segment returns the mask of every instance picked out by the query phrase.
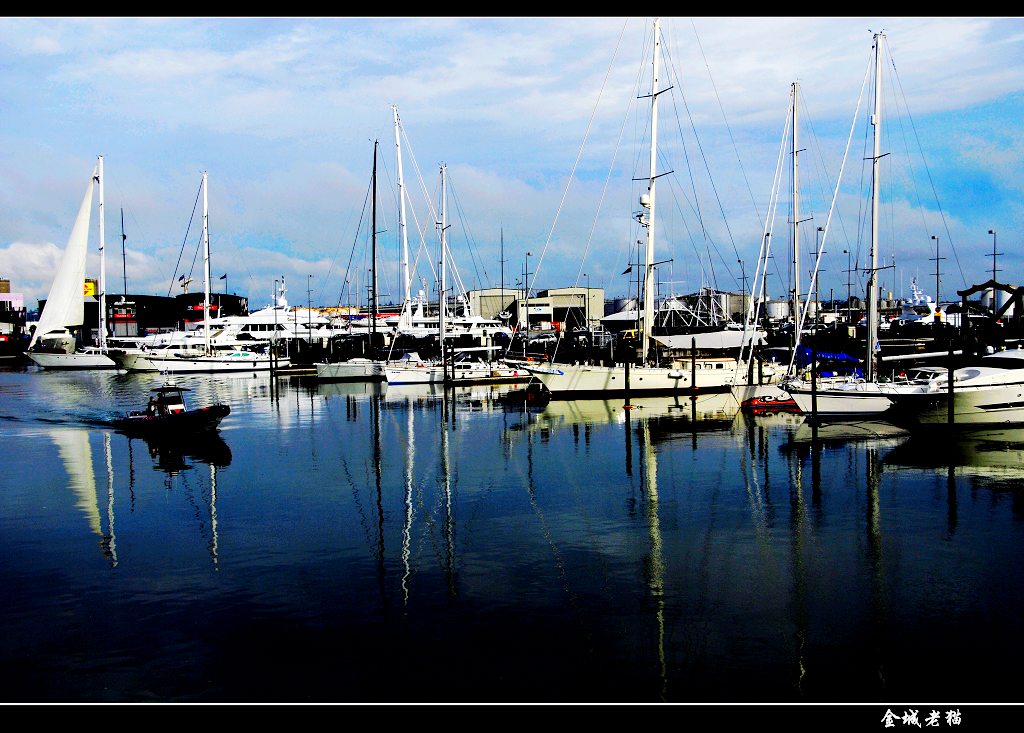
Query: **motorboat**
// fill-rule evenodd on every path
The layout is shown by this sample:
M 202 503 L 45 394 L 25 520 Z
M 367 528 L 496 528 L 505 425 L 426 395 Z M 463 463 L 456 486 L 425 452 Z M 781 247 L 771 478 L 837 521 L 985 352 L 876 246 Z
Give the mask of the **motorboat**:
M 185 406 L 184 393 L 188 388 L 172 385 L 165 385 L 154 389 L 146 409 L 134 411 L 112 421 L 116 428 L 127 433 L 146 435 L 178 435 L 185 431 L 192 432 L 214 430 L 230 412 L 229 406 L 219 403 L 203 407 L 190 409 Z
M 992 353 L 981 358 L 978 365 L 959 368 L 952 372 L 953 382 L 950 386 L 948 370 L 936 374 L 918 389 L 892 395 L 895 419 L 919 425 L 945 425 L 950 423 L 969 426 L 1011 425 L 1024 424 L 1024 348 L 1019 347 Z M 949 401 L 953 400 L 951 417 Z

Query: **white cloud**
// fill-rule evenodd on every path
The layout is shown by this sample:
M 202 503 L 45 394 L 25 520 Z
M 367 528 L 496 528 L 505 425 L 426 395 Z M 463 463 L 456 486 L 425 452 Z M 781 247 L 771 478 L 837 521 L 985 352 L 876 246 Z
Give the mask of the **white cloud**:
M 0 247 L 6 242 L 63 241 L 80 192 L 78 169 L 99 151 L 108 155 L 108 232 L 116 230 L 116 210 L 124 205 L 129 233 L 129 282 L 164 292 L 177 259 L 201 170 L 210 170 L 215 261 L 230 263 L 232 288 L 247 283 L 268 294 L 274 274 L 326 277 L 330 263 L 351 247 L 368 180 L 373 138 L 381 139 L 381 222 L 395 229 L 394 168 L 390 104 L 397 104 L 412 143 L 405 149 L 407 185 L 419 195 L 413 155 L 428 188 L 436 186 L 437 163 L 446 161 L 489 275 L 497 278 L 501 227 L 510 263 L 546 241 L 601 87 L 605 86 L 578 172 L 561 212 L 541 271 L 556 283 L 576 277 L 581 249 L 594 231 L 586 269 L 611 272 L 626 256 L 635 197 L 633 144 L 643 132 L 642 116 L 623 124 L 626 105 L 634 100 L 647 20 L 638 18 L 461 18 L 27 19 L 0 22 L 0 59 L 8 73 L 0 83 L 6 102 L 1 161 L 7 174 L 0 182 Z M 954 165 L 989 176 L 1005 202 L 1019 198 L 1020 134 L 994 134 L 1017 114 L 984 121 L 971 118 L 978 106 L 1006 99 L 1019 110 L 1024 89 L 1020 65 L 1024 26 L 1019 19 L 937 18 L 665 18 L 666 47 L 680 73 L 672 79 L 700 131 L 702 147 L 672 153 L 679 192 L 689 190 L 683 171 L 708 165 L 715 175 L 719 202 L 705 183 L 697 184 L 710 238 L 730 252 L 734 240 L 745 258 L 761 235 L 751 196 L 763 212 L 782 130 L 790 82 L 800 80 L 806 123 L 813 124 L 822 153 L 834 174 L 870 55 L 871 29 L 886 28 L 899 77 L 887 72 L 887 88 L 905 95 L 937 171 L 946 181 L 955 179 Z M 595 228 L 594 216 L 620 128 L 624 130 L 612 187 L 602 208 L 608 218 Z M 951 217 L 968 223 L 982 211 L 959 211 L 954 190 L 938 191 Z M 698 226 L 674 222 L 671 237 L 685 250 Z M 662 143 L 678 136 L 663 107 Z M 1010 202 L 1001 214 L 1016 223 L 1019 210 Z M 25 257 L 8 244 L 3 261 Z M 430 227 L 427 208 L 417 203 L 421 223 Z M 726 208 L 731 237 L 716 209 Z M 964 131 L 956 141 L 942 132 L 954 128 Z M 625 27 L 615 64 L 610 59 Z

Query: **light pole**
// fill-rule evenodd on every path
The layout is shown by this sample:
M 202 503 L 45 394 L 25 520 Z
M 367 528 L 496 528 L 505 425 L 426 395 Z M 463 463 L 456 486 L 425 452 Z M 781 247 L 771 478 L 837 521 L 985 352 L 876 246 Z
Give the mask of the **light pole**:
M 530 252 L 526 252 L 526 262 L 522 276 L 522 284 L 526 291 L 526 340 L 529 341 L 529 256 L 534 253 Z
M 583 273 L 587 283 L 586 287 L 585 306 L 585 322 L 588 332 L 590 327 L 589 318 L 589 300 L 590 294 L 589 277 L 589 273 Z
M 992 268 L 992 279 L 993 285 L 992 289 L 991 302 L 993 316 L 995 316 L 997 308 L 996 305 L 996 290 L 995 286 L 996 282 L 996 274 L 998 270 L 996 266 L 996 259 L 998 254 L 996 250 L 996 230 L 988 230 L 988 233 L 993 236 L 993 250 L 991 255 L 993 259 Z
M 931 235 L 931 239 L 935 241 L 935 247 L 936 255 L 933 259 L 936 261 L 935 282 L 936 291 L 935 300 L 936 306 L 938 306 L 940 299 L 940 274 L 939 263 L 940 259 L 946 259 L 939 256 L 939 238 L 935 235 Z
M 274 314 L 274 329 L 271 341 L 271 363 L 272 369 L 277 353 L 277 338 L 278 334 L 277 329 L 277 304 L 278 300 L 277 296 L 278 290 L 278 281 L 275 277 L 274 282 L 274 293 L 273 297 L 274 301 L 274 306 L 273 310 Z
M 851 303 L 851 272 L 852 274 L 851 265 L 851 254 L 849 250 L 844 249 L 843 252 L 847 254 L 848 264 L 847 271 L 847 321 L 850 321 Z
M 816 287 L 816 317 L 820 314 L 821 309 L 820 294 L 820 274 L 826 270 L 819 270 L 816 276 L 812 274 Z M 824 253 L 820 248 L 820 237 L 824 231 L 824 228 L 820 226 L 816 228 L 816 245 L 815 249 L 817 254 L 818 261 L 820 261 L 820 256 Z
M 741 269 L 741 292 L 742 290 L 741 307 L 742 311 L 746 313 L 748 309 L 747 299 L 745 271 L 744 264 L 742 259 L 737 259 Z

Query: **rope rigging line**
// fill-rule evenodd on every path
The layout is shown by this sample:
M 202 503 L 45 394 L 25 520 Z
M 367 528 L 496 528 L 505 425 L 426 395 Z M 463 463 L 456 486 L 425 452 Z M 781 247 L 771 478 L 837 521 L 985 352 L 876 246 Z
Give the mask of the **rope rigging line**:
M 740 167 L 740 170 L 754 209 L 755 214 L 760 222 L 760 215 L 757 207 L 757 203 L 746 175 L 732 131 L 727 119 L 723 105 L 715 83 L 695 25 L 692 18 L 690 20 L 698 46 L 708 72 L 708 76 L 714 90 L 715 96 L 722 114 L 733 148 L 736 153 L 737 161 Z
M 524 273 L 524 286 L 528 296 L 537 278 L 571 185 L 585 148 L 602 98 L 617 56 L 625 30 L 629 20 L 628 17 L 624 22 L 604 77 L 573 166 L 571 170 L 544 245 L 540 253 L 535 268 L 533 280 L 530 280 L 528 272 Z M 583 270 L 583 263 L 586 258 L 604 199 L 604 194 L 613 169 L 609 167 L 609 172 L 585 249 L 574 287 L 578 286 L 579 279 Z M 616 146 L 617 151 L 628 114 L 628 107 L 627 114 L 624 120 Z M 556 343 L 552 357 L 552 361 L 557 355 L 561 341 Z M 506 353 L 511 347 L 511 342 L 506 348 Z
M 372 190 L 372 181 L 368 186 L 364 197 L 364 201 L 350 252 L 349 260 L 345 270 L 342 288 L 339 295 L 337 308 L 341 308 L 347 290 L 349 285 L 349 276 L 351 269 L 356 247 L 363 224 Z M 358 304 L 358 294 L 355 302 Z
M 174 276 L 178 275 L 178 269 L 187 239 L 195 213 L 202 190 L 202 182 L 199 187 L 194 205 L 179 254 L 175 269 L 172 275 L 171 283 L 168 289 L 168 296 L 169 298 L 175 283 Z
M 477 288 L 482 289 L 485 283 L 489 283 L 489 277 L 487 273 L 486 268 L 477 256 L 474 247 L 474 239 L 469 229 L 466 216 L 453 182 L 450 175 L 448 187 L 451 197 L 455 205 L 456 212 L 463 231 L 467 243 L 467 247 L 476 278 Z M 481 267 L 483 270 L 483 280 L 480 276 Z
M 821 178 L 818 182 L 820 186 L 820 180 L 831 180 L 819 145 L 815 145 L 814 149 L 818 156 L 816 161 L 820 167 L 820 172 Z M 818 139 L 811 121 L 809 111 L 806 111 L 806 91 L 800 95 L 800 101 L 805 111 L 801 118 L 807 120 L 807 125 L 813 139 L 816 144 Z M 848 249 L 852 251 L 851 241 L 845 226 L 845 222 L 841 211 L 836 210 L 836 215 L 838 222 Z
M 526 286 L 529 293 L 535 283 L 551 240 L 570 187 L 578 167 L 596 116 L 598 106 L 606 88 L 611 69 L 622 38 L 628 18 L 627 18 L 615 47 L 613 57 L 602 83 L 597 100 L 590 116 L 584 136 L 568 178 L 552 224 L 537 261 L 532 280 L 526 275 L 527 282 Z
M 781 193 L 780 184 L 786 144 L 792 118 L 792 105 L 787 104 L 783 134 L 780 139 L 780 146 L 767 210 L 762 229 L 762 235 L 751 290 L 752 295 L 748 307 L 748 312 L 744 322 L 744 328 L 739 355 L 739 361 L 746 365 L 752 357 L 754 344 L 752 339 L 749 344 L 749 355 L 744 362 L 744 346 L 748 343 L 747 334 L 753 330 L 755 317 L 755 305 L 758 299 L 756 290 L 760 288 L 760 301 L 766 304 L 767 272 L 771 246 L 770 236 L 778 203 Z
M 439 182 L 433 193 L 428 193 L 425 183 L 409 138 L 406 133 L 405 138 L 415 173 L 428 208 L 435 224 L 439 222 L 437 213 L 433 203 L 434 198 L 439 192 Z M 425 222 L 419 230 L 419 221 L 410 200 L 410 206 L 414 220 L 420 233 L 420 242 L 417 252 L 416 261 L 418 265 L 421 252 L 426 254 L 426 231 L 431 222 Z M 433 259 L 428 254 L 426 259 L 435 285 L 438 279 L 438 274 L 434 267 Z M 404 134 L 404 125 L 401 129 Z
M 693 131 L 694 137 L 711 186 L 728 234 L 730 242 L 736 256 L 737 261 L 740 259 L 737 247 L 720 197 L 710 169 L 708 161 L 695 126 L 692 113 L 687 103 L 680 78 L 678 85 L 680 90 L 680 97 L 687 114 L 687 118 Z M 674 66 L 671 61 L 670 56 L 667 65 L 670 73 L 674 73 Z M 712 277 L 714 282 L 714 273 L 713 264 L 709 263 L 712 269 Z M 678 125 L 678 112 L 677 114 L 677 127 Z M 669 55 L 667 50 L 665 55 Z M 674 107 L 677 105 L 673 102 Z M 729 271 L 731 275 L 731 269 Z
M 584 269 L 585 264 L 605 199 L 620 147 L 626 124 L 628 120 L 630 103 L 626 110 L 613 153 L 612 160 L 609 166 L 590 232 L 587 239 L 574 285 L 577 288 Z M 620 45 L 625 28 L 625 23 L 613 51 L 612 61 L 606 71 L 605 79 L 602 85 L 602 94 Z M 638 89 L 640 75 L 638 71 L 636 84 Z
M 907 111 L 907 116 L 917 144 L 928 179 L 948 241 L 965 287 L 967 286 L 967 280 L 955 248 L 945 215 L 943 211 L 927 161 L 924 157 L 923 150 L 913 118 L 910 112 L 901 80 L 895 66 L 895 61 L 892 56 L 888 43 L 886 47 L 889 52 L 889 58 L 898 87 L 904 99 L 904 107 Z M 938 298 L 938 292 L 935 297 Z
M 836 205 L 842 180 L 852 141 L 857 119 L 871 68 L 871 62 L 869 61 L 862 84 L 860 95 L 858 99 L 841 165 L 821 240 L 816 257 L 815 265 L 808 291 L 807 299 L 800 315 L 799 321 L 796 325 L 796 342 L 799 343 L 809 308 L 810 300 L 815 285 L 823 249 L 828 236 L 831 219 Z M 794 367 L 797 349 L 793 349 L 787 369 L 787 374 L 795 374 Z

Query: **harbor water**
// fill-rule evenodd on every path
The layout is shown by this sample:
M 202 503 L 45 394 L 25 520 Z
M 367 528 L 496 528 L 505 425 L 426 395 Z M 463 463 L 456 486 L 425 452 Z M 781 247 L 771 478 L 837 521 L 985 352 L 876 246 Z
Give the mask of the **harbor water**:
M 1005 702 L 1020 695 L 1012 668 L 1024 650 L 1019 624 L 1024 610 L 1024 430 L 992 431 L 953 438 L 910 435 L 879 422 L 810 427 L 798 414 L 745 415 L 725 396 L 632 399 L 536 402 L 508 399 L 512 386 L 443 389 L 252 375 L 194 375 L 175 378 L 195 407 L 221 401 L 232 408 L 216 434 L 155 444 L 114 431 L 109 420 L 141 405 L 165 376 L 108 372 L 46 372 L 33 368 L 0 370 L 0 583 L 3 702 L 463 702 L 790 703 Z

